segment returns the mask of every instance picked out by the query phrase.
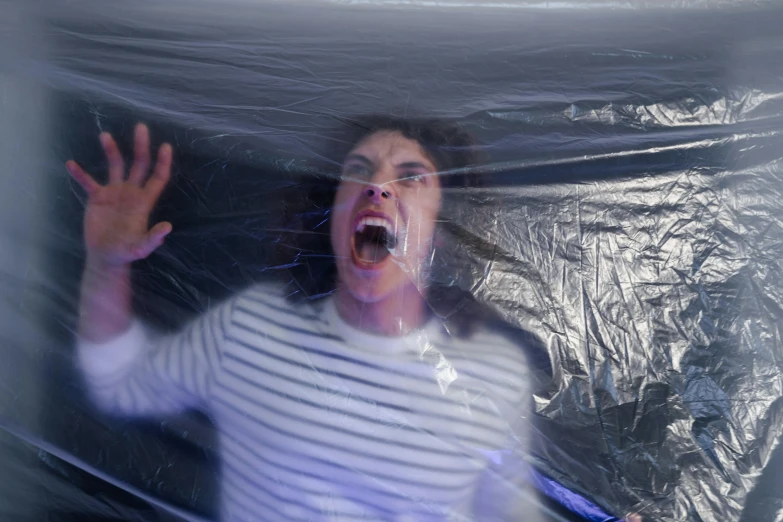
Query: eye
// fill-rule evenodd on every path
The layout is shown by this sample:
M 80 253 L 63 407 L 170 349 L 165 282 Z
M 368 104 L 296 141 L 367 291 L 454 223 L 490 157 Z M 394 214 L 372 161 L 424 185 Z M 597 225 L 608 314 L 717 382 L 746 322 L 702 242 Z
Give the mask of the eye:
M 344 173 L 351 176 L 365 178 L 370 176 L 370 169 L 366 166 L 362 164 L 358 163 L 350 163 L 344 167 Z
M 419 184 L 425 184 L 427 175 L 420 172 L 412 171 L 410 172 L 405 172 L 402 177 L 404 182 L 412 185 Z

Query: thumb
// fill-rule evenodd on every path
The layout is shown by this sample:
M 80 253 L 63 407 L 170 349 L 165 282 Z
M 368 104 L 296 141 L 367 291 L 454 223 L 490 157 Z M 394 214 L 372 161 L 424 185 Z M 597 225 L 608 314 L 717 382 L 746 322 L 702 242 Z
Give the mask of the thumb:
M 134 249 L 134 253 L 139 259 L 143 259 L 147 257 L 155 250 L 163 244 L 165 238 L 172 230 L 172 225 L 168 222 L 162 222 L 157 224 L 149 230 L 138 246 Z

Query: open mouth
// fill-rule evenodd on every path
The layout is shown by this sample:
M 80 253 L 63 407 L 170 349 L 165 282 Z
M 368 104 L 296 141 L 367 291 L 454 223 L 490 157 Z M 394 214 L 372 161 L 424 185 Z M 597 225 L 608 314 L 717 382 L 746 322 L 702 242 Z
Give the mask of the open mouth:
M 364 267 L 377 267 L 387 260 L 389 256 L 393 254 L 398 243 L 398 238 L 390 221 L 384 217 L 370 216 L 363 216 L 355 223 L 352 245 L 354 263 Z

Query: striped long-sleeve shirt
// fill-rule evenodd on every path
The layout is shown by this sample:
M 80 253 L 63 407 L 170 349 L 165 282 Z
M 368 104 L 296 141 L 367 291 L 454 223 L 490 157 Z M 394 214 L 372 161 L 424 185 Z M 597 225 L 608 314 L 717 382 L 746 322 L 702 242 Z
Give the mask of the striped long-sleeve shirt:
M 95 401 L 108 412 L 127 416 L 172 414 L 195 407 L 209 413 L 219 431 L 222 462 L 221 517 L 224 521 L 485 520 L 539 520 L 523 484 L 525 467 L 518 457 L 525 452 L 528 438 L 527 368 L 523 352 L 502 337 L 483 330 L 466 340 L 449 336 L 435 318 L 414 334 L 396 338 L 376 336 L 351 327 L 341 319 L 331 298 L 300 305 L 289 304 L 278 287 L 257 286 L 232 298 L 195 321 L 177 335 L 157 336 L 139 322 L 113 341 L 99 345 L 79 343 L 79 360 Z

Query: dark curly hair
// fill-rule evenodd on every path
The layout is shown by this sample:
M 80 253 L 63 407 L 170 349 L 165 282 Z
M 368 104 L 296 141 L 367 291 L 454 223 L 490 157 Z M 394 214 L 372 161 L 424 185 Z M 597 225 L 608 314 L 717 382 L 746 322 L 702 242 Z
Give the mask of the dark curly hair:
M 291 281 L 298 289 L 293 299 L 313 299 L 330 293 L 334 290 L 336 271 L 330 242 L 328 222 L 333 202 L 340 179 L 344 158 L 363 139 L 378 132 L 397 132 L 419 144 L 438 170 L 442 189 L 469 189 L 483 186 L 482 178 L 477 169 L 484 159 L 474 138 L 457 123 L 434 118 L 409 118 L 372 114 L 341 120 L 341 124 L 326 136 L 324 152 L 312 163 L 302 182 L 297 184 L 293 200 L 286 208 L 284 229 L 291 231 L 291 237 L 279 241 L 279 250 L 283 255 L 278 262 L 285 267 Z M 456 301 L 465 302 L 464 296 L 455 299 L 452 289 L 432 289 L 432 298 L 442 305 L 453 308 Z M 446 190 L 443 198 L 448 198 L 451 191 Z

